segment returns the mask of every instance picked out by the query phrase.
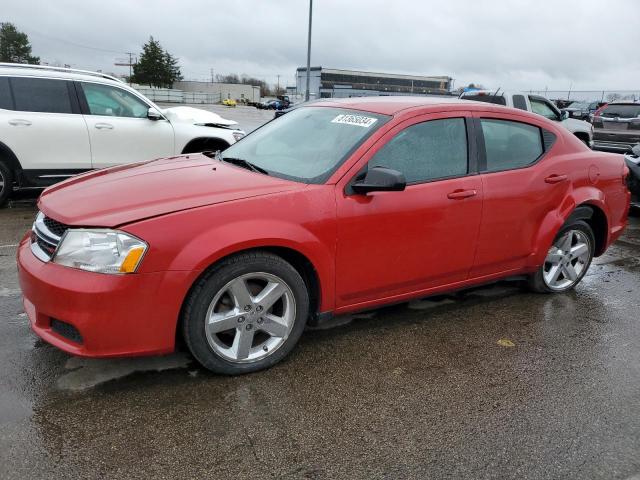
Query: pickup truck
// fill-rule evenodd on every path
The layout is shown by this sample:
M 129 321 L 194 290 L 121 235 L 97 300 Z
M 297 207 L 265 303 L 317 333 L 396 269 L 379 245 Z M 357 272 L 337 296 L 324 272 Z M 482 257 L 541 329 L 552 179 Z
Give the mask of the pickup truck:
M 472 100 L 501 105 L 528 111 L 541 115 L 549 119 L 560 123 L 582 141 L 591 149 L 593 146 L 593 126 L 589 123 L 578 119 L 570 118 L 568 113 L 562 112 L 549 100 L 541 96 L 519 92 L 514 92 L 478 90 L 463 92 L 460 96 L 461 99 Z

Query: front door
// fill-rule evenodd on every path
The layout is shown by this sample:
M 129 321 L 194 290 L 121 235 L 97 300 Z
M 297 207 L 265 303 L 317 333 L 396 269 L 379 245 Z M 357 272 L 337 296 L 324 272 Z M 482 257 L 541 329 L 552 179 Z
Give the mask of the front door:
M 170 156 L 174 154 L 174 133 L 171 125 L 166 119 L 152 120 L 147 118 L 148 105 L 141 99 L 126 90 L 113 86 L 96 83 L 80 82 L 81 92 L 86 100 L 85 108 L 89 111 L 85 116 L 91 143 L 93 168 L 97 168 Z
M 473 264 L 482 206 L 482 184 L 475 170 L 475 148 L 467 142 L 469 132 L 468 113 L 423 115 L 407 121 L 390 130 L 366 155 L 355 169 L 383 166 L 403 172 L 407 181 L 406 190 L 399 192 L 376 192 L 365 195 L 354 194 L 339 184 L 336 191 L 338 220 L 336 270 L 337 307 L 362 306 L 465 280 Z

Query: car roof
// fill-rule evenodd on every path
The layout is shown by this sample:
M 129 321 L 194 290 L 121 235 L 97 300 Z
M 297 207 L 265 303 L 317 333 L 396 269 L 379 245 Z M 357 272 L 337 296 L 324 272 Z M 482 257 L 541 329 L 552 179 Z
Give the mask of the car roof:
M 94 81 L 98 80 L 102 83 L 116 84 L 121 86 L 123 82 L 113 76 L 99 72 L 72 69 L 38 65 L 15 64 L 9 63 L 0 63 L 0 76 L 22 76 L 41 77 L 72 80 L 79 80 Z
M 465 106 L 482 105 L 482 102 L 478 102 L 458 99 L 457 97 L 429 97 L 407 96 L 372 96 L 368 97 L 361 97 L 337 99 L 331 99 L 308 105 L 313 106 L 344 108 L 367 111 L 374 113 L 386 115 L 394 115 L 404 110 L 422 107 L 434 107 L 446 105 L 451 106 Z

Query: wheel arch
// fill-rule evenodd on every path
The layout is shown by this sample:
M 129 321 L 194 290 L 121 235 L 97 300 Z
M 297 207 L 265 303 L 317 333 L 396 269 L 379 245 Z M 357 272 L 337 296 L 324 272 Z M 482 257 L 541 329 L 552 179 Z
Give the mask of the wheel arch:
M 269 244 L 244 248 L 233 249 L 225 254 L 217 256 L 218 257 L 198 274 L 192 281 L 183 299 L 176 325 L 175 336 L 177 345 L 182 341 L 182 333 L 183 312 L 188 299 L 194 288 L 202 278 L 209 274 L 210 271 L 223 262 L 233 257 L 247 253 L 264 252 L 271 253 L 278 256 L 293 266 L 303 278 L 309 294 L 309 312 L 310 314 L 309 323 L 313 324 L 317 323 L 320 310 L 322 295 L 321 278 L 315 266 L 307 255 L 296 249 L 289 246 L 284 246 L 276 244 Z
M 588 133 L 587 132 L 577 131 L 572 133 L 575 134 L 573 135 L 583 142 L 588 145 L 589 143 L 590 138 Z
M 188 141 L 186 145 L 183 148 L 181 154 L 198 153 L 204 150 L 211 149 L 220 150 L 224 150 L 230 146 L 229 142 L 221 138 L 217 137 L 197 137 Z M 210 147 L 208 148 L 201 148 L 201 146 Z
M 17 157 L 11 149 L 4 143 L 0 141 L 0 160 L 4 160 L 9 167 L 18 179 L 18 173 L 22 170 L 22 166 Z
M 592 187 L 579 191 L 574 191 L 574 195 L 566 198 L 559 208 L 548 213 L 543 220 L 538 231 L 536 244 L 540 248 L 532 253 L 527 264 L 531 270 L 535 270 L 543 263 L 547 253 L 559 231 L 570 220 L 585 220 L 593 230 L 596 241 L 594 256 L 601 256 L 609 245 L 609 223 L 606 205 L 601 191 Z

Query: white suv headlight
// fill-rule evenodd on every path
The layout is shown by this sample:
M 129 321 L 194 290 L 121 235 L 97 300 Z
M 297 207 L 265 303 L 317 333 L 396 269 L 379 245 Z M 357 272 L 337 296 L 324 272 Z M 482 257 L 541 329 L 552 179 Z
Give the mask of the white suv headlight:
M 237 130 L 232 132 L 232 135 L 237 142 L 245 136 L 245 132 L 240 130 Z
M 120 231 L 104 229 L 69 229 L 63 237 L 59 246 L 52 260 L 55 263 L 70 267 L 93 272 L 113 274 L 131 273 L 135 272 L 148 247 L 144 241 Z

